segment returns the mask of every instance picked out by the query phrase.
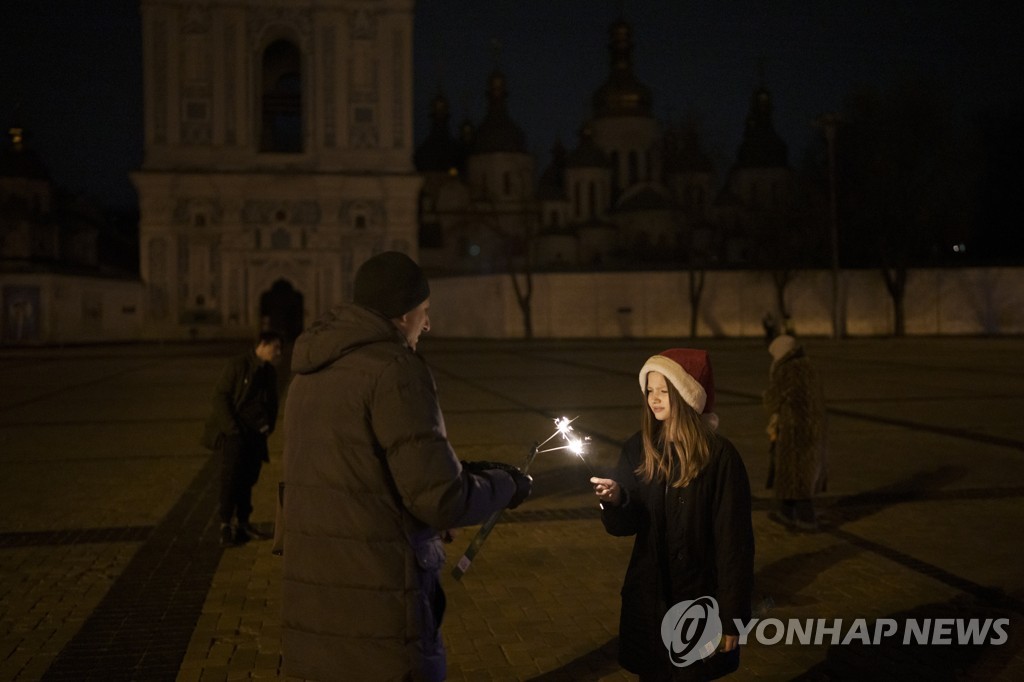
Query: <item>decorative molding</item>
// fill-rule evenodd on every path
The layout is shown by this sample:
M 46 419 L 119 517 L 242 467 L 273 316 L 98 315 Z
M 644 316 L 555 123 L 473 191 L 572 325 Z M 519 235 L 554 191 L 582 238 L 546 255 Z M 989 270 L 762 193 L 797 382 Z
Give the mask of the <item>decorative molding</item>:
M 337 71 L 335 67 L 335 57 L 336 35 L 335 27 L 327 26 L 323 28 L 322 41 L 323 58 L 321 71 L 322 75 L 324 110 L 323 115 L 324 133 L 324 146 L 331 149 L 336 145 L 335 116 L 335 78 Z
M 375 125 L 361 125 L 353 122 L 350 126 L 349 143 L 350 148 L 355 149 L 373 149 L 378 147 L 378 132 Z
M 393 35 L 394 44 L 393 57 L 393 80 L 392 84 L 393 96 L 393 147 L 398 150 L 404 146 L 404 95 L 406 91 L 405 82 L 405 46 L 404 35 L 402 31 L 396 30 Z
M 379 93 L 380 45 L 378 41 L 378 26 L 377 15 L 360 9 L 350 15 L 350 35 L 347 65 L 348 80 L 346 84 L 349 104 L 348 113 L 348 146 L 353 149 L 375 149 L 380 145 L 379 115 Z
M 240 77 L 236 72 L 237 29 L 234 24 L 230 23 L 224 26 L 224 125 L 225 143 L 230 146 L 237 144 L 237 114 L 236 93 Z
M 215 197 L 194 197 L 190 198 L 178 198 L 172 210 L 171 221 L 173 225 L 202 227 L 195 224 L 195 216 L 200 215 L 204 216 L 204 221 L 207 225 L 218 226 L 223 223 L 224 209 L 219 199 Z
M 339 210 L 339 220 L 342 226 L 349 229 L 360 231 L 377 231 L 387 226 L 387 213 L 383 201 L 368 199 L 342 200 Z
M 209 262 L 210 275 L 209 286 L 210 293 L 212 301 L 219 301 L 221 297 L 222 283 L 222 259 L 221 239 L 219 234 L 214 234 L 210 239 Z
M 187 239 L 179 237 L 177 241 L 177 277 L 179 293 L 179 301 L 182 302 L 189 300 L 189 279 L 188 275 L 189 269 L 189 251 Z
M 241 219 L 243 224 L 251 225 L 256 224 L 287 224 L 316 225 L 320 223 L 321 215 L 319 204 L 314 201 L 300 201 L 248 200 L 243 203 Z
M 252 7 L 248 9 L 247 21 L 249 38 L 251 49 L 256 50 L 262 49 L 270 40 L 266 39 L 269 31 L 276 26 L 286 26 L 294 29 L 302 40 L 300 42 L 308 48 L 313 24 L 311 13 L 309 9 L 298 9 L 279 7 Z

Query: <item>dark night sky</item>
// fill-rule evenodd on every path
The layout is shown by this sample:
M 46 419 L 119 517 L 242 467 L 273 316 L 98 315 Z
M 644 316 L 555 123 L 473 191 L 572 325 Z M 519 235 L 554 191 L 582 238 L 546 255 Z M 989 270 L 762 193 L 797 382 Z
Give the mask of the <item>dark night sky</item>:
M 776 127 L 789 145 L 791 162 L 798 160 L 814 132 L 809 121 L 823 111 L 841 108 L 844 95 L 860 83 L 884 86 L 902 73 L 925 74 L 945 81 L 964 118 L 980 107 L 1020 101 L 1024 92 L 1021 5 L 1014 1 L 895 0 L 888 2 L 827 2 L 820 0 L 728 0 L 724 2 L 559 0 L 422 0 L 417 4 L 415 41 L 417 142 L 428 127 L 428 102 L 441 85 L 452 103 L 454 125 L 466 114 L 478 122 L 484 110 L 486 78 L 495 65 L 494 40 L 500 43 L 498 62 L 508 77 L 511 115 L 524 130 L 542 168 L 556 136 L 573 146 L 579 125 L 588 114 L 590 96 L 608 75 L 607 28 L 620 12 L 634 26 L 636 75 L 653 90 L 655 113 L 659 118 L 697 116 L 702 123 L 705 147 L 722 169 L 734 157 L 752 91 L 763 81 L 774 93 Z M 19 123 L 59 184 L 110 203 L 131 203 L 135 198 L 127 174 L 141 163 L 141 55 L 138 5 L 134 0 L 15 0 L 7 4 L 0 30 L 0 122 L 5 127 Z

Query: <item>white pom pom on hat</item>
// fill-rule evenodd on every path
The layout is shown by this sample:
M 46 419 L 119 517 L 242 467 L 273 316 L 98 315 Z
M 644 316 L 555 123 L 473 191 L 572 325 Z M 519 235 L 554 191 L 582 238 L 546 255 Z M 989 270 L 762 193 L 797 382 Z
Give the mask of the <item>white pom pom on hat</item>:
M 647 393 L 647 376 L 652 371 L 662 374 L 676 389 L 687 404 L 699 414 L 703 414 L 713 428 L 717 427 L 718 417 L 713 413 L 715 397 L 713 373 L 709 354 L 705 350 L 677 348 L 666 350 L 659 354 L 651 357 L 646 361 L 639 373 L 639 382 L 642 393 Z

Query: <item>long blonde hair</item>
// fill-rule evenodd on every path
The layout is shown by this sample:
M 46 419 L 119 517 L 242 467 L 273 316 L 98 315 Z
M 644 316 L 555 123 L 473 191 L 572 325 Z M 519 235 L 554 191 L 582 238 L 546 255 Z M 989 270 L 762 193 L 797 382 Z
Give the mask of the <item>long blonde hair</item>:
M 641 426 L 644 459 L 634 472 L 647 484 L 655 479 L 663 481 L 674 488 L 682 488 L 689 484 L 707 464 L 710 458 L 710 443 L 713 431 L 710 425 L 684 400 L 671 382 L 666 382 L 669 397 L 670 411 L 669 417 L 663 422 L 658 421 L 653 415 L 647 401 L 647 391 L 644 390 Z

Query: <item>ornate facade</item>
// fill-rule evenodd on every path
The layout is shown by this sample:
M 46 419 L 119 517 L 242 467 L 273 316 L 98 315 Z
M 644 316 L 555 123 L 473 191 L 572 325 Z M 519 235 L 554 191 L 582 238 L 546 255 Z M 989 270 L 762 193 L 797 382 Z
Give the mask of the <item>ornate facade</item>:
M 231 0 L 142 0 L 144 60 L 145 148 L 143 167 L 133 175 L 140 199 L 140 272 L 146 288 L 147 334 L 159 338 L 248 336 L 260 328 L 276 328 L 292 336 L 332 304 L 348 299 L 355 267 L 372 254 L 393 248 L 417 256 L 416 202 L 422 181 L 412 166 L 412 0 L 274 0 L 246 4 Z
M 581 124 L 578 142 L 569 151 L 556 141 L 550 162 L 536 183 L 531 178 L 534 160 L 527 152 L 524 132 L 508 117 L 506 77 L 497 69 L 489 79 L 487 115 L 477 128 L 465 121 L 456 138 L 450 131 L 448 103 L 441 93 L 434 99 L 432 132 L 417 149 L 415 164 L 426 180 L 420 201 L 421 261 L 438 272 L 494 272 L 528 263 L 539 269 L 636 269 L 692 263 L 719 267 L 749 263 L 767 224 L 793 207 L 793 174 L 788 165 L 786 148 L 771 124 L 771 95 L 765 88 L 756 89 L 736 161 L 721 180 L 709 158 L 703 152 L 694 126 L 665 124 L 653 117 L 653 94 L 633 72 L 633 30 L 621 19 L 609 27 L 609 78 L 593 92 L 591 117 Z

